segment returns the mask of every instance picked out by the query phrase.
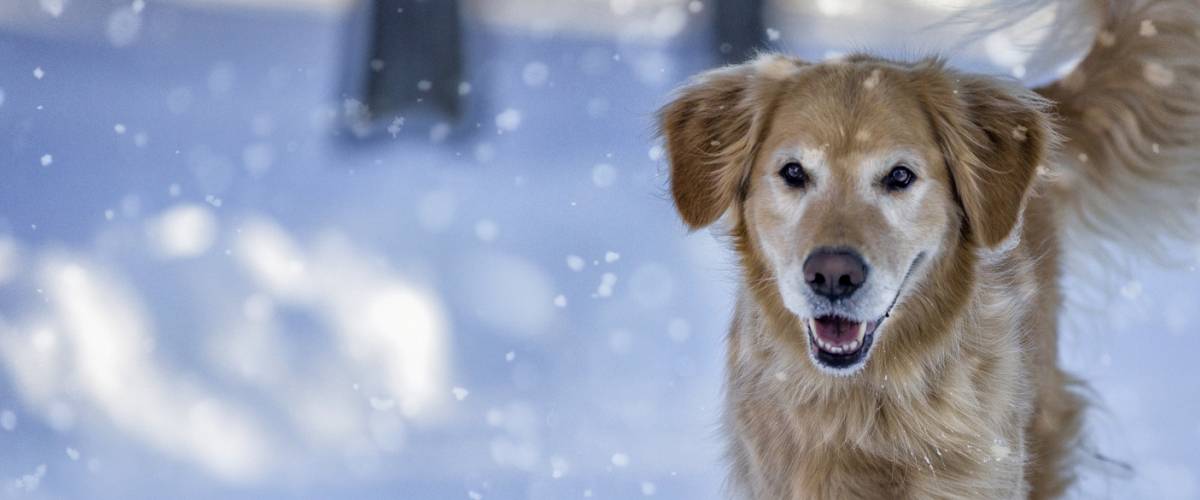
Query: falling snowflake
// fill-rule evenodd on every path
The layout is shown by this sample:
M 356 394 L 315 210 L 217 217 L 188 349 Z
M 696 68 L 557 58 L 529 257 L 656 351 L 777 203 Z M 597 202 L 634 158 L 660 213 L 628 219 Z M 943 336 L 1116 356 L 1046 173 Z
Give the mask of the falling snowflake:
M 44 154 L 40 159 L 40 164 L 44 167 L 51 165 L 53 161 L 53 156 L 50 154 Z
M 456 400 L 461 401 L 465 400 L 468 396 L 470 392 L 466 389 L 461 387 L 455 387 L 451 390 Z
M 396 138 L 401 130 L 405 122 L 405 118 L 401 116 L 396 116 L 386 129 L 389 134 L 394 138 Z
M 495 124 L 501 131 L 508 132 L 514 131 L 520 127 L 522 120 L 522 116 L 521 112 L 515 109 L 509 108 L 495 116 Z
M 881 77 L 881 69 L 874 69 L 868 78 L 864 80 L 863 85 L 867 90 L 873 89 L 877 86 L 880 81 Z
M 613 289 L 617 281 L 617 276 L 612 273 L 604 273 L 601 277 L 601 281 L 595 293 L 596 297 L 606 298 L 611 296 L 613 292 Z
M 553 304 L 559 308 L 565 308 L 567 305 L 567 299 L 564 295 L 560 294 L 555 296 L 553 300 Z
M 779 30 L 771 28 L 766 28 L 766 34 L 769 41 L 776 41 L 780 38 L 781 34 Z
M 566 258 L 566 264 L 569 269 L 576 272 L 582 271 L 585 267 L 586 263 L 582 257 L 575 255 L 568 255 Z
M 1142 21 L 1139 28 L 1139 35 L 1146 37 L 1150 37 L 1154 36 L 1158 34 L 1156 27 L 1152 20 L 1147 19 Z
M 611 455 L 611 462 L 614 466 L 621 467 L 626 467 L 630 464 L 630 459 L 628 455 L 624 453 L 618 452 Z
M 1160 87 L 1165 87 L 1169 86 L 1174 82 L 1175 76 L 1174 72 L 1169 68 L 1157 62 L 1147 62 L 1143 68 L 1143 76 L 1150 84 Z
M 592 172 L 592 180 L 594 185 L 601 188 L 606 188 L 613 185 L 617 176 L 617 171 L 612 165 L 605 163 L 601 163 L 594 166 Z
M 0 413 L 0 426 L 3 430 L 11 432 L 16 428 L 18 422 L 16 414 L 10 410 L 5 410 Z
M 39 66 L 40 67 L 36 67 L 33 71 L 33 75 L 36 79 L 40 80 L 44 77 L 45 73 L 43 69 Z

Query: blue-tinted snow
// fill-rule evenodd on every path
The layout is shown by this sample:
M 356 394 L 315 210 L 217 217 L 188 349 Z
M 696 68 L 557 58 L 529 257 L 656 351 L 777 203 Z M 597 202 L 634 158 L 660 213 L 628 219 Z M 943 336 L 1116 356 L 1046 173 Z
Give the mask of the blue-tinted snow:
M 0 494 L 21 498 L 303 498 L 520 499 L 599 498 L 718 498 L 722 475 L 718 426 L 723 342 L 736 273 L 718 241 L 705 231 L 688 235 L 672 212 L 653 135 L 652 113 L 681 79 L 712 64 L 701 42 L 687 36 L 670 44 L 641 45 L 576 35 L 538 36 L 471 25 L 468 29 L 469 116 L 447 131 L 436 116 L 380 117 L 376 136 L 363 142 L 339 124 L 346 113 L 347 21 L 341 17 L 187 10 L 153 3 L 145 9 L 136 42 L 118 50 L 107 39 L 0 34 L 0 423 Z M 1101 303 L 1075 304 L 1064 326 L 1063 358 L 1095 387 L 1108 412 L 1097 416 L 1102 452 L 1136 467 L 1132 480 L 1088 479 L 1089 491 L 1119 498 L 1195 498 L 1200 496 L 1200 396 L 1195 389 L 1199 287 L 1193 265 L 1167 270 L 1143 264 L 1134 281 L 1114 277 Z

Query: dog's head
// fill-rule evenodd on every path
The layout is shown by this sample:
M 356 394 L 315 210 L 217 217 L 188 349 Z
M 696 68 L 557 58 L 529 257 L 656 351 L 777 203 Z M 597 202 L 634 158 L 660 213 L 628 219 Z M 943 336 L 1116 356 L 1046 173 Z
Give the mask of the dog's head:
M 660 112 L 661 128 L 669 155 L 672 196 L 683 221 L 693 229 L 709 225 L 729 211 L 750 284 L 760 301 L 774 302 L 792 318 L 791 328 L 778 334 L 806 339 L 789 343 L 802 347 L 820 371 L 840 376 L 855 373 L 867 363 L 873 347 L 892 341 L 887 336 L 922 335 L 921 329 L 945 326 L 914 324 L 915 331 L 896 331 L 888 317 L 940 307 L 937 278 L 969 283 L 974 277 L 960 257 L 1001 245 L 1019 224 L 1025 198 L 1051 133 L 1040 101 L 1029 92 L 988 78 L 958 74 L 933 61 L 901 64 L 860 56 L 824 64 L 810 64 L 777 56 L 764 56 L 752 62 L 701 74 Z

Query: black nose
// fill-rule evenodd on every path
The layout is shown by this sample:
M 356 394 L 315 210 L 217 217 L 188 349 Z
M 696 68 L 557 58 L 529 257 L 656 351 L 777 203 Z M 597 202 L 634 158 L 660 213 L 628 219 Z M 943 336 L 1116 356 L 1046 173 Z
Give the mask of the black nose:
M 803 267 L 806 284 L 817 294 L 832 300 L 842 299 L 850 296 L 865 282 L 867 271 L 866 265 L 861 257 L 857 253 L 843 250 L 819 250 L 809 255 Z

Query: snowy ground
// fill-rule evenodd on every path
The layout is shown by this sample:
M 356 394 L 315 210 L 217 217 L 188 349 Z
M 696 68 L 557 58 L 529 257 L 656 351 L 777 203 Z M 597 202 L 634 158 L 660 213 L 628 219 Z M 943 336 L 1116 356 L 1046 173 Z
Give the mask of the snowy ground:
M 653 139 L 652 113 L 676 83 L 710 64 L 706 50 L 688 40 L 640 45 L 599 35 L 553 36 L 473 26 L 467 39 L 472 109 L 463 127 L 447 127 L 427 117 L 409 117 L 376 139 L 356 142 L 342 129 L 345 22 L 332 15 L 200 11 L 151 3 L 141 15 L 137 42 L 118 49 L 107 43 L 0 32 L 0 383 L 0 495 L 22 498 L 260 498 L 552 499 L 567 498 L 718 498 L 722 472 L 716 427 L 724 334 L 735 275 L 719 242 L 707 233 L 686 234 L 664 195 L 663 165 Z M 1130 479 L 1088 479 L 1086 497 L 1200 499 L 1200 396 L 1195 388 L 1200 291 L 1193 261 L 1170 271 L 1144 264 L 1133 281 L 1114 277 L 1103 302 L 1074 306 L 1064 321 L 1066 363 L 1092 383 L 1108 411 L 1096 417 L 1101 450 L 1136 467 Z

